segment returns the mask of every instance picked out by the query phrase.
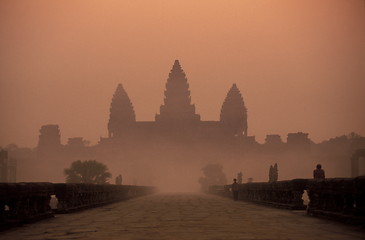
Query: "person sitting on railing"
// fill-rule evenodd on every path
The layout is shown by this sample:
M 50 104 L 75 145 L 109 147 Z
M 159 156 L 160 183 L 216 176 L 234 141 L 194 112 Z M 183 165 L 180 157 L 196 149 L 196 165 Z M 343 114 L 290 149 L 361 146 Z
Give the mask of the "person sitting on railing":
M 321 164 L 317 164 L 316 168 L 317 169 L 313 170 L 313 175 L 314 179 L 325 179 L 325 172 L 322 168 Z
M 233 194 L 233 198 L 236 202 L 238 199 L 239 184 L 237 183 L 237 179 L 233 179 L 234 182 L 233 182 L 231 186 Z

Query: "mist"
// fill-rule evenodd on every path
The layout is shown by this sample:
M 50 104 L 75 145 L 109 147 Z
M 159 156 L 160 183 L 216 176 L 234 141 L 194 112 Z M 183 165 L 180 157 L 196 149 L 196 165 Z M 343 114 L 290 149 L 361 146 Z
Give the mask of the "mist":
M 0 4 L 0 127 L 0 146 L 9 151 L 12 143 L 17 145 L 9 154 L 18 161 L 17 181 L 41 181 L 62 182 L 66 179 L 62 172 L 74 161 L 92 159 L 105 163 L 112 174 L 111 184 L 117 174 L 122 174 L 124 184 L 158 185 L 161 191 L 195 191 L 200 189 L 198 179 L 203 176 L 201 169 L 208 164 L 221 164 L 229 182 L 242 170 L 245 183 L 249 177 L 257 181 L 267 181 L 269 166 L 279 163 L 279 180 L 298 178 L 310 178 L 315 165 L 321 162 L 329 177 L 350 177 L 350 165 L 348 161 L 355 148 L 353 143 L 365 135 L 363 97 L 365 86 L 365 9 L 363 0 L 317 0 L 189 1 L 56 1 L 36 0 L 27 2 L 4 0 Z M 141 130 L 130 134 L 127 143 L 114 143 L 114 147 L 103 145 L 102 139 L 108 139 L 108 124 L 112 97 L 118 84 L 122 84 L 133 106 L 136 122 L 153 122 L 165 100 L 166 81 L 175 59 L 179 59 L 189 84 L 190 100 L 202 122 L 219 122 L 222 105 L 232 85 L 236 84 L 242 96 L 247 112 L 249 143 L 242 144 L 217 134 L 198 141 L 193 135 L 187 143 L 179 140 L 155 140 L 160 136 L 158 130 Z M 60 149 L 39 153 L 39 129 L 48 124 L 58 125 L 60 130 Z M 300 132 L 308 133 L 308 142 L 303 143 L 305 151 L 287 146 L 287 134 Z M 274 153 L 265 140 L 266 135 L 281 135 L 283 149 Z M 68 138 L 82 137 L 89 144 L 73 149 L 68 143 Z M 360 135 L 356 138 L 348 137 L 338 151 L 337 138 L 353 132 Z

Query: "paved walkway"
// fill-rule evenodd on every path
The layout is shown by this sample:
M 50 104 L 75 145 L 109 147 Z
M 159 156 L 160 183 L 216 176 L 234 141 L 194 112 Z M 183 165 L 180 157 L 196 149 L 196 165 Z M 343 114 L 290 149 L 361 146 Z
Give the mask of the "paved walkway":
M 303 211 L 293 211 L 270 208 L 240 201 L 236 202 L 221 197 L 199 194 L 174 194 L 159 194 L 143 197 L 71 214 L 58 215 L 54 218 L 16 228 L 0 233 L 0 240 L 61 239 L 92 239 L 109 240 L 120 239 L 127 240 L 131 239 L 136 240 L 159 239 L 178 240 L 183 239 L 196 240 L 205 239 L 214 240 L 223 239 L 232 240 L 236 239 L 245 240 L 259 239 L 264 240 L 287 240 L 291 239 L 296 240 L 324 240 L 328 239 L 335 240 L 365 239 L 365 232 L 357 227 L 349 226 L 329 221 L 306 216 Z

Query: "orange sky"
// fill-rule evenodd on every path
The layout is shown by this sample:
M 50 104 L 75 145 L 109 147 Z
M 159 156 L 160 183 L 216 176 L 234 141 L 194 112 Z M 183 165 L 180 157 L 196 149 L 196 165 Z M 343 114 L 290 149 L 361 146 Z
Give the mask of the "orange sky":
M 363 105 L 365 93 L 365 33 L 364 0 L 358 0 L 199 0 L 178 0 L 152 1 L 147 0 L 59 1 L 37 0 L 29 1 L 1 0 L 0 5 L 0 147 L 14 142 L 20 146 L 36 147 L 39 127 L 45 124 L 60 124 L 63 144 L 69 137 L 82 136 L 95 144 L 101 136 L 107 136 L 107 125 L 110 101 L 118 82 L 122 83 L 133 103 L 138 120 L 153 120 L 162 102 L 166 79 L 175 59 L 179 60 L 188 77 L 192 100 L 203 120 L 218 120 L 223 99 L 232 84 L 236 83 L 242 92 L 248 111 L 249 135 L 255 135 L 260 142 L 269 134 L 280 134 L 285 141 L 287 132 L 308 132 L 311 139 L 317 142 L 354 131 L 365 136 L 365 109 Z

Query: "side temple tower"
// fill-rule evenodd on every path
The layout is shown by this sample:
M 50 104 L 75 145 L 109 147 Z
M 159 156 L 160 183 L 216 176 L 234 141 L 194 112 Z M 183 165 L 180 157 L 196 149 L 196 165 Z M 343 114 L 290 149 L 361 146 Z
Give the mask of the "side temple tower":
M 126 92 L 121 84 L 119 84 L 113 96 L 112 101 L 110 107 L 110 112 L 108 126 L 109 137 L 117 137 L 129 131 L 131 125 L 136 122 L 135 112 L 132 104 Z
M 220 121 L 228 131 L 236 136 L 242 135 L 247 136 L 247 131 L 248 127 L 247 120 L 247 109 L 245 106 L 242 95 L 236 85 L 237 84 L 233 84 L 226 97 L 223 103 L 221 110 L 220 117 Z

